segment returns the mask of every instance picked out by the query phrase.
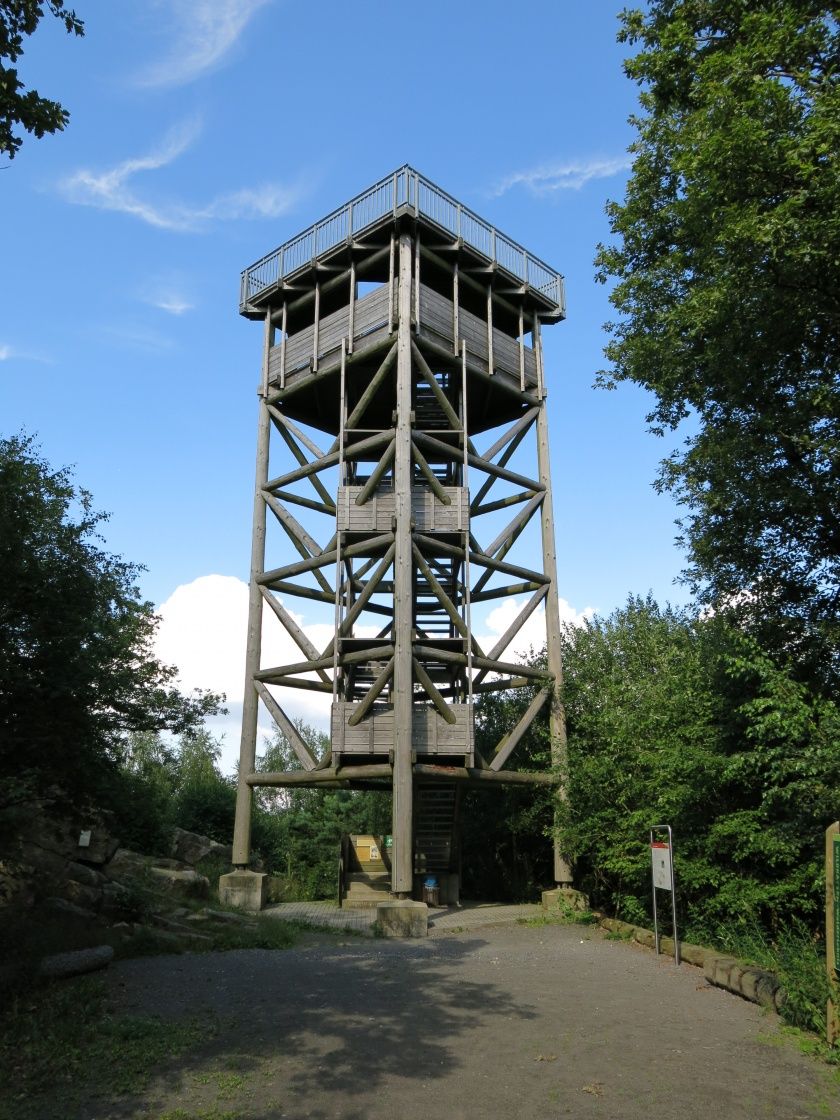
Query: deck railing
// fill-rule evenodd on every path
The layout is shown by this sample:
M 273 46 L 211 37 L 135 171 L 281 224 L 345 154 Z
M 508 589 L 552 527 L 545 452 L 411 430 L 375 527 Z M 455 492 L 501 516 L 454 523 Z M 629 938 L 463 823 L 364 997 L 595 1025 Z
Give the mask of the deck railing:
M 250 300 L 308 264 L 322 254 L 369 228 L 387 216 L 407 207 L 440 227 L 552 301 L 560 312 L 565 312 L 565 297 L 563 277 L 454 199 L 409 166 L 405 165 L 329 215 L 258 261 L 242 273 L 240 305 L 243 310 Z

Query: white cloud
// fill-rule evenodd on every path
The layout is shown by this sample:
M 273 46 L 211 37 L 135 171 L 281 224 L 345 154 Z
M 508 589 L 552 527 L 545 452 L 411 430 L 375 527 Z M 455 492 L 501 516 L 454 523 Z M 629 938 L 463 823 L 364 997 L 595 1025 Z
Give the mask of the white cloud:
M 180 316 L 194 309 L 196 305 L 191 296 L 187 295 L 183 284 L 174 279 L 163 280 L 157 279 L 148 283 L 141 291 L 140 297 L 144 303 L 175 316 Z
M 535 195 L 550 195 L 561 190 L 578 190 L 594 179 L 608 178 L 630 168 L 632 161 L 630 155 L 625 154 L 615 157 L 594 158 L 542 165 L 535 168 L 515 172 L 505 177 L 493 190 L 493 196 L 497 197 L 517 186 L 522 186 Z
M 223 762 L 226 769 L 232 769 L 238 753 L 244 683 L 248 604 L 248 585 L 236 577 L 215 574 L 203 576 L 177 588 L 157 610 L 161 620 L 155 640 L 155 654 L 164 662 L 179 667 L 178 686 L 185 692 L 200 687 L 227 694 L 229 716 L 210 719 L 207 724 L 214 735 L 224 734 Z M 329 729 L 331 694 L 271 687 L 274 694 L 290 718 L 299 717 L 319 729 Z M 264 610 L 261 664 L 263 668 L 305 660 L 303 654 L 270 610 Z M 489 612 L 483 623 L 491 633 L 478 637 L 484 651 L 489 651 L 527 601 L 511 597 Z M 501 657 L 527 656 L 529 648 L 540 649 L 545 643 L 544 610 L 535 611 Z M 283 604 L 317 649 L 324 649 L 334 635 L 331 622 L 312 622 L 292 609 L 288 601 Z M 593 608 L 578 612 L 567 601 L 560 599 L 560 619 L 579 625 L 594 612 Z M 271 733 L 272 721 L 260 705 L 259 751 L 263 736 Z M 362 636 L 372 636 L 377 626 L 357 628 Z
M 150 298 L 148 301 L 153 306 L 170 314 L 179 316 L 193 309 L 195 305 L 173 291 L 161 293 L 155 297 Z
M 169 49 L 164 56 L 148 66 L 136 76 L 135 83 L 142 87 L 169 87 L 187 84 L 222 65 L 255 14 L 271 0 L 164 0 L 157 5 L 161 15 L 162 29 L 169 43 Z
M 520 661 L 526 658 L 531 648 L 538 652 L 546 643 L 545 609 L 542 605 L 530 615 L 506 648 L 499 656 L 500 660 Z M 505 598 L 501 604 L 489 612 L 483 622 L 490 632 L 479 636 L 477 640 L 487 654 L 518 616 L 528 600 L 515 598 Z M 560 623 L 571 623 L 578 626 L 595 614 L 595 609 L 590 606 L 579 612 L 564 599 L 559 598 Z
M 128 159 L 99 173 L 89 169 L 80 169 L 60 182 L 59 189 L 66 199 L 72 203 L 130 215 L 156 228 L 180 232 L 198 232 L 214 222 L 224 220 L 262 219 L 276 217 L 286 212 L 296 201 L 300 190 L 275 183 L 267 183 L 222 194 L 202 205 L 192 205 L 175 200 L 154 202 L 140 196 L 133 187 L 133 180 L 139 173 L 159 170 L 171 164 L 191 146 L 201 131 L 200 123 L 194 119 L 183 122 L 171 130 L 157 148 L 145 155 Z

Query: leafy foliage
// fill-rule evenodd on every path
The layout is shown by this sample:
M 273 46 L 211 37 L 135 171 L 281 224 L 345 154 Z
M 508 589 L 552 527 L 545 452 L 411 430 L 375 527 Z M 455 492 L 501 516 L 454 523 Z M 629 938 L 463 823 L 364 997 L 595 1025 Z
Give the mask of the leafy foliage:
M 777 650 L 797 650 L 800 679 L 837 680 L 840 588 L 840 524 L 836 499 L 840 470 L 840 315 L 840 166 L 840 33 L 835 5 L 807 0 L 653 0 L 645 11 L 624 11 L 620 39 L 642 48 L 626 65 L 627 74 L 642 86 L 632 173 L 624 202 L 607 208 L 616 242 L 598 252 L 599 277 L 618 281 L 610 298 L 620 315 L 606 353 L 613 366 L 601 379 L 611 387 L 626 379 L 645 386 L 657 396 L 650 422 L 659 433 L 691 416 L 697 431 L 664 463 L 658 486 L 673 490 L 688 512 L 683 524 L 691 565 L 687 576 L 708 602 L 736 604 L 740 615 L 760 624 L 757 633 Z
M 840 782 L 840 715 L 835 704 L 812 692 L 750 636 L 720 617 L 702 617 L 657 606 L 651 599 L 631 598 L 624 609 L 565 631 L 566 703 L 569 730 L 570 806 L 563 828 L 564 841 L 579 859 L 580 881 L 597 902 L 631 921 L 646 921 L 651 911 L 647 828 L 665 822 L 673 825 L 682 915 L 699 937 L 711 937 L 721 928 L 758 923 L 770 931 L 798 916 L 818 927 L 821 910 L 823 831 L 837 815 L 836 791 Z
M 40 96 L 36 90 L 27 90 L 19 77 L 17 68 L 0 64 L 0 152 L 13 159 L 22 144 L 22 137 L 14 131 L 16 124 L 38 137 L 64 129 L 69 121 L 69 114 L 59 103 Z M 38 0 L 1 0 L 0 5 L 0 58 L 16 63 L 22 54 L 24 38 L 33 34 L 44 14 L 44 4 Z M 46 6 L 54 17 L 60 20 L 68 33 L 83 37 L 85 24 L 60 0 L 47 0 Z
M 139 568 L 103 550 L 97 531 L 105 516 L 93 511 L 90 494 L 76 487 L 68 470 L 53 471 L 26 436 L 0 440 L 0 661 L 0 765 L 6 805 L 57 786 L 68 799 L 107 802 L 124 736 L 130 731 L 170 730 L 185 733 L 200 727 L 205 716 L 219 709 L 219 698 L 204 691 L 185 698 L 173 685 L 176 670 L 158 661 L 151 648 L 157 623 L 152 604 L 141 600 L 134 582 Z
M 502 901 L 531 901 L 540 890 L 552 884 L 552 860 L 553 798 L 544 788 L 526 786 L 502 786 L 486 790 L 467 791 L 463 796 L 460 810 L 463 889 L 464 897 Z M 488 757 L 496 745 L 518 720 L 535 695 L 533 687 L 502 692 L 490 692 L 481 696 L 476 705 L 476 746 Z M 544 770 L 551 764 L 547 714 L 549 708 L 545 706 L 521 741 L 510 761 L 511 768 Z M 541 660 L 532 650 L 531 662 Z

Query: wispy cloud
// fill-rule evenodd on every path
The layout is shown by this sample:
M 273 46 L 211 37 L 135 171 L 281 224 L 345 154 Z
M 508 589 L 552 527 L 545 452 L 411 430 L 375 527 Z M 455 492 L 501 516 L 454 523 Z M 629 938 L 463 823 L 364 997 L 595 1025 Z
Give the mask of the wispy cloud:
M 167 53 L 141 71 L 135 78 L 136 84 L 142 87 L 170 87 L 186 84 L 219 67 L 230 53 L 256 12 L 273 0 L 163 0 L 157 5 L 168 44 Z
M 29 350 L 16 347 L 6 343 L 0 343 L 0 362 L 15 360 L 52 364 L 53 359 L 43 354 Z
M 541 165 L 531 169 L 515 172 L 502 179 L 491 192 L 495 198 L 520 185 L 535 195 L 549 195 L 562 190 L 579 190 L 592 180 L 611 177 L 630 168 L 632 161 L 627 153 L 614 157 L 594 158 Z
M 127 348 L 150 354 L 160 354 L 172 350 L 176 345 L 173 339 L 154 329 L 141 324 L 128 322 L 116 323 L 110 322 L 90 329 L 98 341 L 117 344 L 121 348 Z
M 194 298 L 187 293 L 187 285 L 179 278 L 171 276 L 164 278 L 158 277 L 151 280 L 139 291 L 139 297 L 144 303 L 175 316 L 180 316 L 194 309 L 196 305 Z
M 151 296 L 147 298 L 146 302 L 155 307 L 172 315 L 179 316 L 189 311 L 194 309 L 195 305 L 184 297 L 175 292 L 161 292 L 155 296 Z
M 133 181 L 139 173 L 160 170 L 173 162 L 191 146 L 201 131 L 200 123 L 196 120 L 184 122 L 170 131 L 159 146 L 146 155 L 130 158 L 109 169 L 97 172 L 89 169 L 80 169 L 59 183 L 60 192 L 72 203 L 128 214 L 154 227 L 179 232 L 197 232 L 217 221 L 272 218 L 287 212 L 295 202 L 299 193 L 298 189 L 275 183 L 267 183 L 222 194 L 202 205 L 192 205 L 175 200 L 155 201 L 142 197 L 133 186 Z

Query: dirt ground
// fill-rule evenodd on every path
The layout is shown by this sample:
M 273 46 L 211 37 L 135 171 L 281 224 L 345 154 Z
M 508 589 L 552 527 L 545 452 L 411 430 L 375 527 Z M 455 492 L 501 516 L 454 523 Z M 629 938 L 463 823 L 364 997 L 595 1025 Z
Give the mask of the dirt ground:
M 177 1017 L 199 1014 L 215 1017 L 221 1028 L 211 1044 L 160 1073 L 145 1095 L 109 1111 L 100 1105 L 85 1114 L 87 1120 L 299 1120 L 474 1120 L 491 1117 L 715 1120 L 792 1120 L 840 1116 L 838 1084 L 829 1071 L 780 1034 L 777 1017 L 705 983 L 702 972 L 581 926 L 507 925 L 404 942 L 323 936 L 296 950 L 278 952 L 251 950 L 140 959 L 118 963 L 110 970 L 111 995 L 117 1011 Z

